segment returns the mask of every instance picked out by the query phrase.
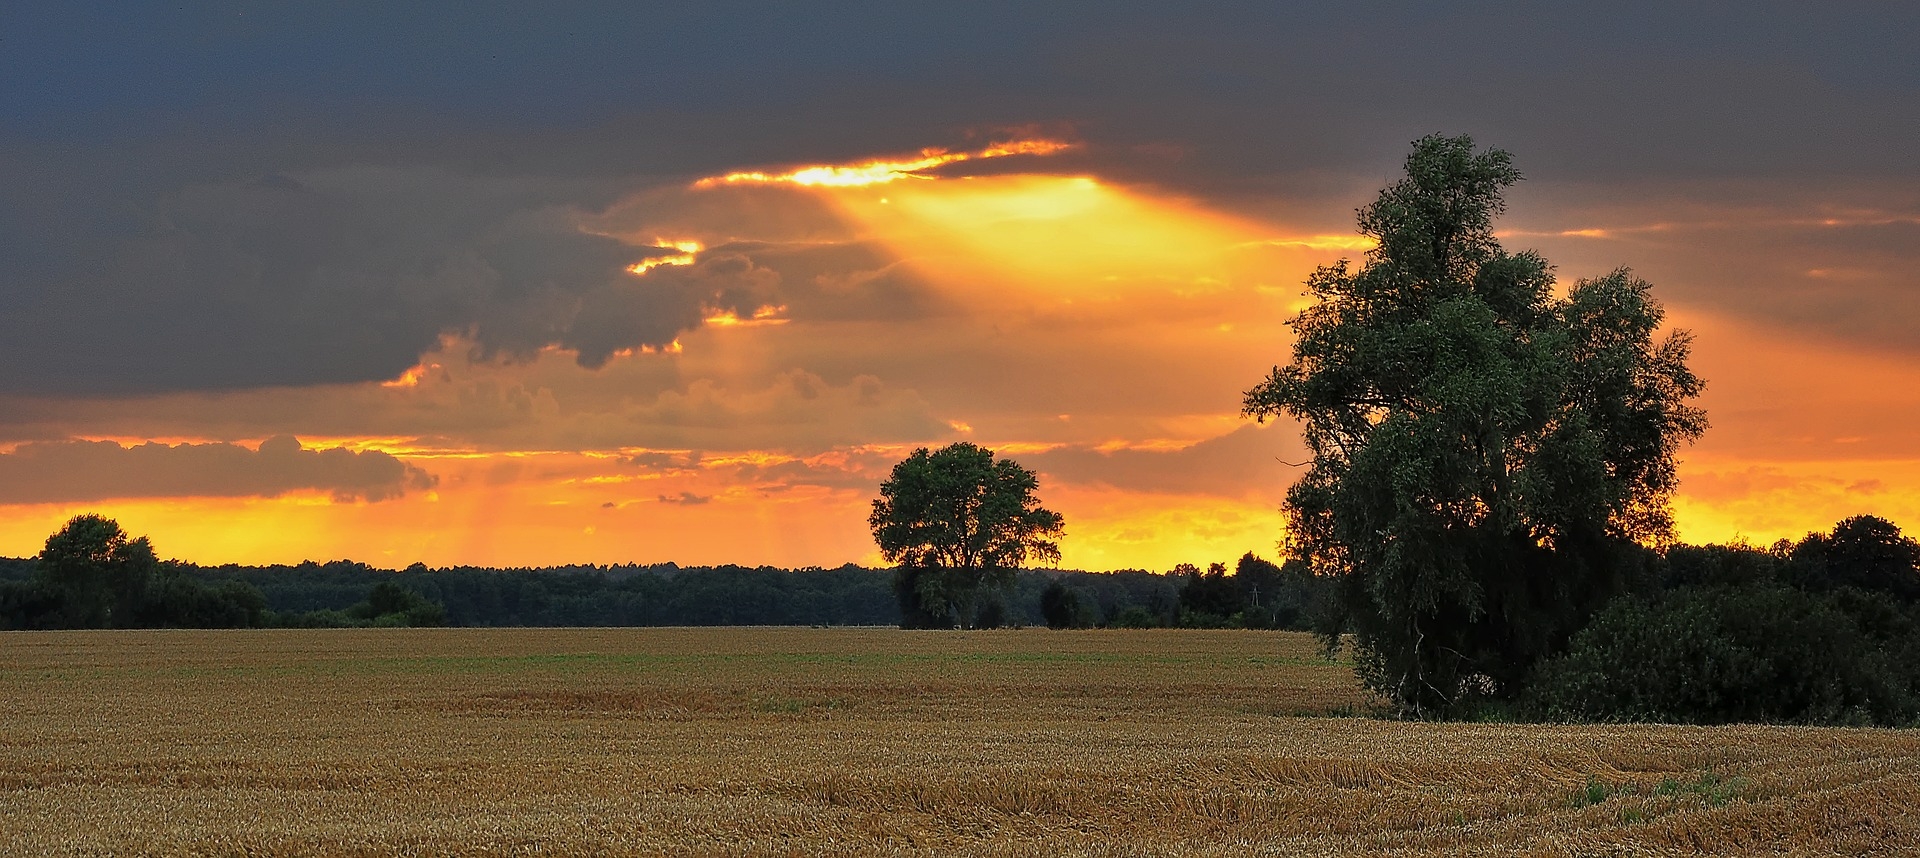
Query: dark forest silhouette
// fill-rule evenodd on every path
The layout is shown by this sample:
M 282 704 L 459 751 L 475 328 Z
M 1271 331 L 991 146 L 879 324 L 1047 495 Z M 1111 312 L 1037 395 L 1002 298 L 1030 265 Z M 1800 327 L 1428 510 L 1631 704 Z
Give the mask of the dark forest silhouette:
M 94 580 L 127 579 L 127 601 L 148 606 L 132 613 L 77 612 L 43 557 L 0 560 L 0 629 L 150 627 L 311 627 L 384 625 L 534 626 L 903 625 L 895 571 L 847 565 L 831 569 L 653 564 L 589 565 L 502 569 L 462 566 L 431 569 L 419 563 L 397 571 L 346 560 L 288 565 L 202 565 L 170 560 L 140 561 L 145 571 L 131 576 L 104 567 Z M 1050 587 L 1070 594 L 1074 608 L 1061 627 L 1240 627 L 1305 629 L 1315 583 L 1294 576 L 1291 586 L 1275 565 L 1248 554 L 1229 576 L 1221 563 L 1205 574 L 1186 564 L 1164 573 L 1135 570 L 1105 572 L 1014 570 L 1002 586 L 983 592 L 974 625 L 982 627 L 1050 625 L 1041 607 Z M 119 527 L 96 515 L 74 520 L 97 521 Z

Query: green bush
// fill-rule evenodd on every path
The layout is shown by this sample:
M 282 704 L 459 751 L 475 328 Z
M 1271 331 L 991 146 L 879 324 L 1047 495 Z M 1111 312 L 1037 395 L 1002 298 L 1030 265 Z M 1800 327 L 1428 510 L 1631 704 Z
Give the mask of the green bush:
M 1916 622 L 1911 612 L 1879 595 L 1855 590 L 1814 594 L 1767 581 L 1740 587 L 1684 587 L 1650 599 L 1626 597 L 1612 603 L 1574 637 L 1567 652 L 1542 664 L 1530 686 L 1529 705 L 1537 714 L 1555 719 L 1660 721 L 1689 723 L 1776 722 L 1902 725 L 1920 718 L 1920 664 L 1913 659 Z
M 1064 629 L 1077 627 L 1083 625 L 1084 610 L 1078 593 L 1055 578 L 1043 591 L 1040 600 L 1041 614 L 1048 627 L 1054 629 Z

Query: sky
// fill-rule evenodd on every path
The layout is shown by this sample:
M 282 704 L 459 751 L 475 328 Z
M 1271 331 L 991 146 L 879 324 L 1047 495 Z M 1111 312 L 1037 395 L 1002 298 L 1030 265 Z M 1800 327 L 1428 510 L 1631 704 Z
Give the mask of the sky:
M 1353 214 L 1395 177 L 1414 138 L 1461 133 L 1511 152 L 1523 175 L 1497 228 L 1508 250 L 1537 249 L 1566 284 L 1625 266 L 1652 283 L 1672 326 L 1691 330 L 1711 429 L 1682 455 L 1674 511 L 1681 540 L 1770 544 L 1868 512 L 1920 529 L 1920 6 L 1893 4 L 1209 4 L 729 4 L 274 4 L 9 3 L 0 16 L 0 556 L 30 556 L 71 515 L 97 511 L 152 539 L 161 555 L 206 563 L 355 559 L 381 566 L 612 564 L 880 565 L 865 519 L 889 468 L 916 448 L 971 440 L 1039 472 L 1041 500 L 1066 517 L 1063 567 L 1162 569 L 1280 551 L 1283 495 L 1304 456 L 1295 425 L 1242 418 L 1241 395 L 1290 355 L 1287 326 L 1314 267 L 1364 256 Z

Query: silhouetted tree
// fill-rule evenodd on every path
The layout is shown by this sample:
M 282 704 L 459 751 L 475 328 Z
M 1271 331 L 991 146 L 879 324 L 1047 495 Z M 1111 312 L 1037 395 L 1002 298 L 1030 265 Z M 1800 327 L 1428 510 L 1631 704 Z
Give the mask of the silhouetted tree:
M 444 624 L 445 616 L 444 607 L 395 582 L 384 581 L 375 585 L 369 592 L 366 600 L 348 609 L 346 615 L 376 626 L 439 626 Z
M 1296 335 L 1292 361 L 1246 393 L 1244 412 L 1261 419 L 1286 414 L 1302 421 L 1313 464 L 1287 495 L 1289 551 L 1340 585 L 1322 630 L 1332 648 L 1350 631 L 1365 684 L 1415 715 L 1464 703 L 1470 697 L 1510 698 L 1535 662 L 1558 649 L 1645 559 L 1637 544 L 1668 540 L 1675 449 L 1704 431 L 1704 413 L 1687 404 L 1704 386 L 1686 366 L 1691 338 L 1683 331 L 1655 340 L 1663 315 L 1647 284 L 1623 270 L 1574 284 L 1566 298 L 1555 298 L 1551 267 L 1532 251 L 1509 255 L 1493 235 L 1504 189 L 1521 178 L 1505 151 L 1476 151 L 1471 138 L 1431 136 L 1415 142 L 1402 178 L 1359 212 L 1360 231 L 1378 242 L 1357 272 L 1346 261 L 1317 270 L 1306 283 L 1315 302 L 1288 322 Z
M 89 628 L 138 625 L 137 614 L 148 580 L 160 565 L 147 537 L 130 538 L 115 521 L 95 514 L 78 515 L 48 538 L 38 559 L 41 579 L 59 600 L 63 626 Z
M 1659 588 L 1749 586 L 1767 582 L 1780 582 L 1784 580 L 1785 556 L 1791 545 L 1784 542 L 1772 552 L 1742 545 L 1673 545 L 1665 551 L 1660 565 Z
M 1191 564 L 1180 564 L 1174 571 L 1185 579 L 1180 592 L 1181 625 L 1215 627 L 1243 621 L 1247 602 L 1238 580 L 1228 576 L 1224 563 L 1212 563 L 1204 574 Z
M 869 523 L 884 559 L 898 566 L 896 586 L 901 598 L 904 627 L 915 627 L 917 620 L 948 618 L 961 625 L 977 621 L 977 600 L 982 589 L 1010 585 L 1015 570 L 1030 558 L 1059 562 L 1058 538 L 1065 532 L 1062 516 L 1039 505 L 1036 475 L 1012 460 L 996 460 L 991 451 L 963 441 L 934 452 L 921 448 L 895 466 L 873 504 Z
M 266 623 L 265 599 L 258 590 L 245 582 L 229 580 L 214 587 L 186 573 L 178 563 L 158 561 L 147 538 L 129 536 L 111 519 L 89 514 L 75 517 L 49 538 L 34 564 L 35 574 L 33 581 L 0 583 L 0 627 L 24 628 L 175 627 L 208 628 L 260 626 Z
M 1830 534 L 1811 534 L 1790 549 L 1788 556 L 1798 585 L 1815 589 L 1850 587 L 1885 593 L 1908 602 L 1920 600 L 1920 543 L 1902 535 L 1900 529 L 1890 521 L 1869 514 L 1846 519 L 1838 523 Z

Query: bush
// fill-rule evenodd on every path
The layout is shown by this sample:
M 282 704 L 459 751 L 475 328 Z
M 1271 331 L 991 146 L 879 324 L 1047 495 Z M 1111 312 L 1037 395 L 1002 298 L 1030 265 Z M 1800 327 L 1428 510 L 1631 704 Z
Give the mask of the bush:
M 209 628 L 234 628 L 257 627 L 265 623 L 265 600 L 257 589 L 242 581 L 228 580 L 212 586 L 182 574 L 170 567 L 148 581 L 136 606 L 133 624 L 143 627 Z
M 1767 581 L 1741 588 L 1687 586 L 1651 600 L 1627 597 L 1613 602 L 1573 638 L 1567 653 L 1543 663 L 1530 686 L 1529 706 L 1541 716 L 1560 719 L 1643 720 L 1690 723 L 1775 722 L 1901 725 L 1920 719 L 1920 664 L 1914 660 L 1914 614 L 1881 595 L 1856 590 L 1814 594 Z
M 59 592 L 39 580 L 0 582 L 0 630 L 61 628 L 61 602 Z
M 1238 613 L 1231 616 L 1224 616 L 1211 612 L 1183 609 L 1178 618 L 1178 625 L 1183 628 L 1208 629 L 1245 628 L 1244 614 Z
M 1066 629 L 1078 626 L 1083 612 L 1081 602 L 1077 593 L 1057 579 L 1051 582 L 1041 594 L 1040 605 L 1042 616 L 1048 627 L 1052 629 Z

